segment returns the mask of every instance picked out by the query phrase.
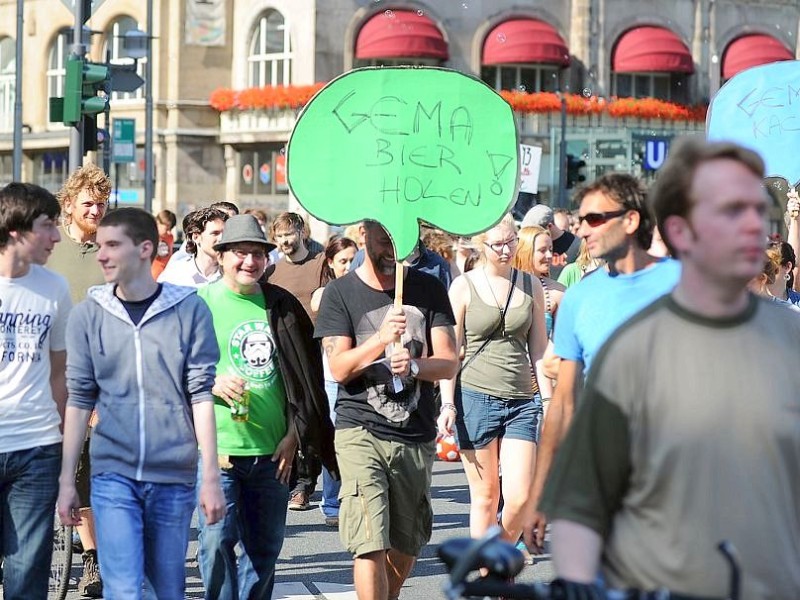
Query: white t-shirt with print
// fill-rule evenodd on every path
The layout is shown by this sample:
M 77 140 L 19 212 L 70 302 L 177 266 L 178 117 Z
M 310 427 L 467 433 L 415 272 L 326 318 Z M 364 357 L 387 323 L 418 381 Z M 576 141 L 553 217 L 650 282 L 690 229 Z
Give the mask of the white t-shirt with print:
M 0 277 L 0 453 L 12 452 L 61 442 L 60 419 L 50 385 L 50 352 L 66 350 L 65 333 L 67 319 L 71 306 L 68 284 L 65 278 L 38 265 L 31 265 L 29 273 L 19 278 Z

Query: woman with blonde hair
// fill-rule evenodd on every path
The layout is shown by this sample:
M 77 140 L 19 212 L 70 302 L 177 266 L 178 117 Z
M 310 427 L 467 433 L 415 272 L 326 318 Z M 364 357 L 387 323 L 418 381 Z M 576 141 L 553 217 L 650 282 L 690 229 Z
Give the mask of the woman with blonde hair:
M 457 346 L 467 345 L 459 379 L 441 382 L 442 410 L 438 422 L 440 433 L 451 433 L 454 427 L 470 490 L 470 532 L 473 537 L 481 536 L 491 526 L 497 523 L 497 511 L 501 492 L 500 471 L 502 467 L 502 493 L 504 504 L 500 525 L 505 539 L 516 542 L 522 530 L 524 516 L 531 508 L 531 491 L 538 438 L 538 423 L 541 416 L 541 401 L 533 386 L 531 369 L 542 357 L 547 341 L 544 317 L 544 298 L 541 284 L 537 278 L 512 268 L 517 245 L 517 231 L 513 219 L 508 215 L 496 225 L 472 239 L 481 256 L 475 268 L 453 280 L 449 293 L 456 321 Z
M 519 233 L 517 251 L 512 265 L 519 270 L 532 274 L 540 281 L 543 289 L 546 330 L 548 339 L 551 339 L 557 310 L 566 288 L 549 276 L 553 257 L 553 243 L 549 232 L 543 228 L 538 226 L 522 227 Z
M 768 248 L 765 252 L 765 257 L 764 268 L 760 274 L 750 282 L 749 287 L 751 291 L 761 296 L 768 298 L 773 301 L 786 306 L 796 311 L 800 311 L 800 307 L 794 304 L 787 298 L 779 294 L 775 294 L 773 290 L 776 286 L 786 288 L 786 283 L 785 279 L 779 279 L 779 275 L 784 276 L 785 270 L 782 269 L 782 255 L 780 246 Z

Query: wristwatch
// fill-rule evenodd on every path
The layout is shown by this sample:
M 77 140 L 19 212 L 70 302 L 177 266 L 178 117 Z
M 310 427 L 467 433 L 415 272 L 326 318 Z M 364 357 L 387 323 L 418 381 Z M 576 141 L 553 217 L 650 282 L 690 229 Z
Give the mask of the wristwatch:
M 418 378 L 419 370 L 419 366 L 415 359 L 411 359 L 409 365 L 409 371 L 411 376 L 416 378 L 417 376 Z

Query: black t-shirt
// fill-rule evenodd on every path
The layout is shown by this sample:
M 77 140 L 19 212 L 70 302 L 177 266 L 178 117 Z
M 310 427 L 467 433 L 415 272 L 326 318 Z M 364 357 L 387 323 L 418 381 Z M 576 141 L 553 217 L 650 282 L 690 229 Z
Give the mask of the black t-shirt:
M 339 386 L 336 408 L 336 429 L 344 429 L 362 426 L 380 439 L 413 443 L 428 442 L 435 438 L 435 408 L 433 398 L 433 384 L 409 376 L 403 379 L 403 389 L 395 394 L 392 375 L 386 362 L 376 361 L 357 378 Z M 318 338 L 340 336 L 350 337 L 356 346 L 375 334 L 394 301 L 394 289 L 384 291 L 371 288 L 353 271 L 342 277 L 332 281 L 326 286 L 316 323 L 315 334 Z M 454 324 L 454 318 L 446 291 L 439 281 L 431 275 L 408 269 L 403 289 L 404 309 L 407 319 L 407 331 L 402 340 L 413 358 L 426 357 L 432 354 L 431 328 Z
M 566 265 L 574 261 L 577 257 L 580 245 L 576 240 L 576 236 L 570 232 L 564 231 L 560 237 L 553 241 L 553 258 L 550 270 L 550 277 L 557 279 L 560 273 Z M 575 244 L 571 252 L 569 251 L 574 242 Z
M 135 325 L 138 325 L 141 320 L 150 306 L 160 294 L 162 290 L 162 285 L 158 284 L 157 288 L 154 294 L 142 300 L 136 301 L 128 301 L 120 299 L 120 301 L 128 313 L 131 319 Z

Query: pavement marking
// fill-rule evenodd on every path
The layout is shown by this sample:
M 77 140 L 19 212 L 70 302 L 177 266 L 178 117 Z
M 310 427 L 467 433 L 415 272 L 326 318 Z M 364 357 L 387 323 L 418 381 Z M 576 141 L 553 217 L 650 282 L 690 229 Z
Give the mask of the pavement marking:
M 303 584 L 299 582 L 285 582 L 281 583 L 276 583 L 273 589 L 272 600 L 315 600 L 316 596 Z
M 357 596 L 355 590 L 354 585 L 350 585 L 322 582 L 311 582 L 327 600 L 357 600 Z

